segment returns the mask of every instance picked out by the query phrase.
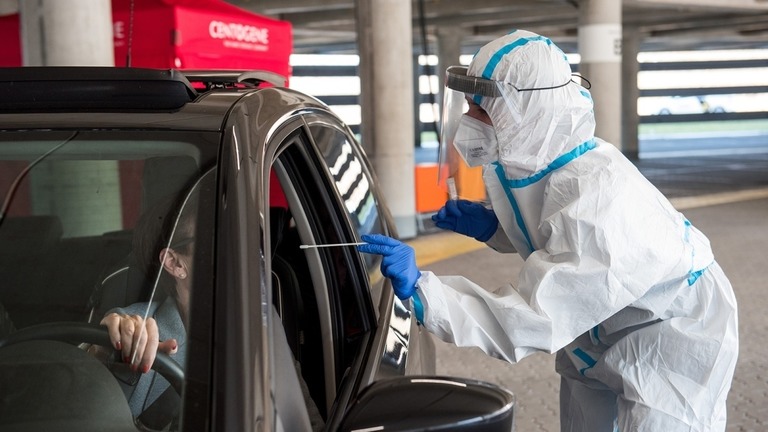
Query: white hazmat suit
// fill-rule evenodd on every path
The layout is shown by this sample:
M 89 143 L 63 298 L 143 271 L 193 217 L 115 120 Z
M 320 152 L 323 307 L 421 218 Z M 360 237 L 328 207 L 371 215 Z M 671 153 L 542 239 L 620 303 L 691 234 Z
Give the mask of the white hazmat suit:
M 421 272 L 414 301 L 421 304 L 423 325 L 442 339 L 460 346 L 477 346 L 491 355 L 514 363 L 537 351 L 557 353 L 556 367 L 561 377 L 561 431 L 724 431 L 726 426 L 726 401 L 738 354 L 737 305 L 730 283 L 714 259 L 708 240 L 613 146 L 594 137 L 595 120 L 589 91 L 571 81 L 571 69 L 562 51 L 547 38 L 525 31 L 515 31 L 480 48 L 465 74 L 498 83 L 499 97 L 470 96 L 490 115 L 498 144 L 498 158 L 483 165 L 483 180 L 500 227 L 487 243 L 500 252 L 518 252 L 525 260 L 517 287 L 507 286 L 491 293 L 463 277 Z

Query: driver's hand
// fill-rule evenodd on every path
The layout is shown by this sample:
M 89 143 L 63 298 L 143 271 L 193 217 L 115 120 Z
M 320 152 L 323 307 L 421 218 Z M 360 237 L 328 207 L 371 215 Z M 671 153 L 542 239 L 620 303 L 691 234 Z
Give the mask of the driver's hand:
M 148 372 L 154 362 L 158 351 L 168 354 L 173 354 L 179 349 L 176 339 L 171 339 L 161 342 L 159 340 L 159 334 L 156 321 L 151 317 L 146 320 L 146 325 L 142 325 L 144 320 L 142 316 L 110 313 L 101 320 L 100 324 L 107 327 L 112 346 L 122 354 L 123 361 L 130 364 L 131 370 L 140 370 L 144 373 Z

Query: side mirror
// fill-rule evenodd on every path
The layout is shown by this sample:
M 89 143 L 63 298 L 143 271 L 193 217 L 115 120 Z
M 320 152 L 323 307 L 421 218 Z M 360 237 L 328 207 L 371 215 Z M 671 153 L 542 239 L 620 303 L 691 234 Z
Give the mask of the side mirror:
M 514 426 L 514 408 L 515 398 L 512 393 L 495 385 L 479 381 L 452 377 L 410 376 L 381 380 L 372 384 L 363 391 L 345 416 L 340 430 L 346 432 L 384 430 L 406 430 L 410 431 L 431 430 L 474 431 L 494 432 L 498 431 L 511 432 Z

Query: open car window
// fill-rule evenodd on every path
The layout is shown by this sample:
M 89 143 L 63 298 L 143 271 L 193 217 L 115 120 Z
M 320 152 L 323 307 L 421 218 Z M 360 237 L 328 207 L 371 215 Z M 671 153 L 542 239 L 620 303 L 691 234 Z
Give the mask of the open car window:
M 299 350 L 295 357 L 301 362 L 301 369 L 313 398 L 325 413 L 330 410 L 348 368 L 352 367 L 374 325 L 375 320 L 368 289 L 368 279 L 364 264 L 354 246 L 301 249 L 303 245 L 317 245 L 359 241 L 358 228 L 351 222 L 345 199 L 349 192 L 337 190 L 336 178 L 327 172 L 326 164 L 304 127 L 285 139 L 281 151 L 273 168 L 281 185 L 281 191 L 285 196 L 291 218 L 272 257 L 272 272 L 276 273 L 283 293 L 272 292 L 279 301 L 300 303 L 301 317 L 291 315 L 298 309 L 291 307 L 279 307 L 290 315 L 283 315 L 282 322 L 292 341 L 293 321 L 301 321 Z M 295 279 L 297 289 L 286 283 Z
M 337 190 L 356 232 L 357 237 L 367 234 L 376 234 L 393 235 L 386 228 L 385 220 L 389 215 L 380 213 L 380 209 L 385 208 L 377 202 L 379 198 L 374 193 L 374 180 L 364 159 L 352 142 L 352 138 L 343 130 L 335 126 L 322 122 L 316 122 L 310 125 L 311 134 L 329 169 Z M 362 254 L 368 274 L 371 298 L 374 303 L 374 309 L 378 310 L 384 281 L 379 270 L 381 259 L 380 255 Z

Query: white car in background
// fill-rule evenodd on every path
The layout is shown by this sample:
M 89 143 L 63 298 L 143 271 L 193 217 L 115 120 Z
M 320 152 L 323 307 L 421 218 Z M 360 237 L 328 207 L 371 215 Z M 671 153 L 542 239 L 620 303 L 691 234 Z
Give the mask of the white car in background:
M 718 94 L 699 96 L 644 97 L 638 98 L 638 114 L 642 116 L 653 115 L 721 113 L 764 111 L 768 104 L 768 93 L 755 93 L 753 94 Z
M 768 93 L 742 93 L 740 94 L 725 94 L 709 95 L 705 96 L 705 101 L 709 112 L 713 113 L 754 112 L 765 111 L 768 107 Z
M 638 99 L 638 113 L 641 115 L 664 115 L 687 114 L 701 114 L 706 112 L 706 105 L 704 99 L 698 96 L 673 96 L 669 97 L 645 97 Z

